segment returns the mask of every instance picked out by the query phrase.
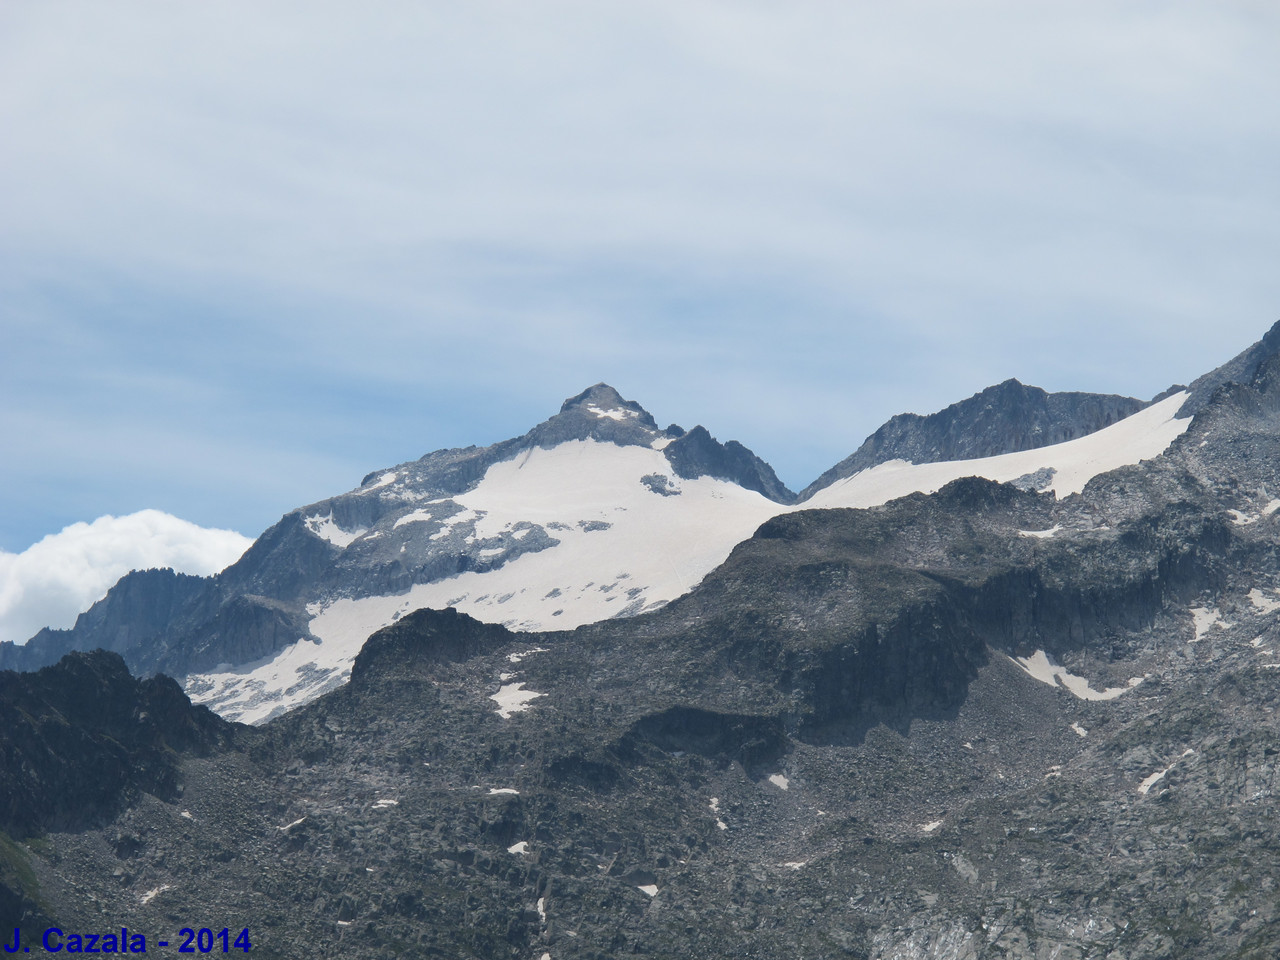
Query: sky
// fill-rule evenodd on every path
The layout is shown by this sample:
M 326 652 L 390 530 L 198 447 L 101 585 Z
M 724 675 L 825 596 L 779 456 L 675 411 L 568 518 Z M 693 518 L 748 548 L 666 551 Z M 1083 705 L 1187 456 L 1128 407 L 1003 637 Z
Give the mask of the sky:
M 186 546 L 212 564 L 233 530 L 252 538 L 293 508 L 354 487 L 365 474 L 442 447 L 485 444 L 523 433 L 591 383 L 607 381 L 658 418 L 744 442 L 799 490 L 897 412 L 929 413 L 1012 376 L 1047 389 L 1150 395 L 1207 371 L 1254 342 L 1280 315 L 1280 57 L 1280 6 L 1267 2 L 942 0 L 894 2 L 435 2 L 45 2 L 0 7 L 0 589 L 47 568 L 29 555 L 47 537 L 81 564 L 87 540 L 63 528 L 155 510 L 188 522 Z M 98 554 L 93 585 L 147 553 L 114 534 L 115 554 Z M 156 526 L 124 524 L 152 544 Z

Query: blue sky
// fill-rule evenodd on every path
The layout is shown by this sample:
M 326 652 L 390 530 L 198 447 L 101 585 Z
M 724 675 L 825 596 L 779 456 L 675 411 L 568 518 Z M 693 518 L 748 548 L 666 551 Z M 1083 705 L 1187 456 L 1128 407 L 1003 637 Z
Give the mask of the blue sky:
M 617 2 L 115 3 L 50 1 L 0 6 L 0 423 L 0 549 L 15 553 L 70 523 L 149 509 L 254 536 L 291 508 L 353 487 L 365 473 L 445 446 L 488 443 L 523 432 L 587 385 L 605 379 L 657 417 L 746 442 L 798 490 L 895 412 L 930 412 L 1010 376 L 1045 387 L 1149 395 L 1216 365 L 1257 339 L 1280 314 L 1280 60 L 1280 8 L 1273 3 L 913 2 L 892 3 Z

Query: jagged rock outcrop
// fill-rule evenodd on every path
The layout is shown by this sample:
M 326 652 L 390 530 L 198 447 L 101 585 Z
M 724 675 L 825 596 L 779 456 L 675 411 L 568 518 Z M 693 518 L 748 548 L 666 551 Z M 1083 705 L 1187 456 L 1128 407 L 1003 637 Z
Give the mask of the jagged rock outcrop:
M 753 490 L 778 503 L 791 503 L 796 496 L 779 480 L 771 467 L 738 442 L 732 440 L 722 445 L 703 427 L 698 426 L 684 434 L 665 447 L 664 452 L 679 477 L 690 479 L 705 476 L 732 481 L 746 489 Z
M 180 628 L 183 612 L 200 596 L 206 585 L 206 578 L 176 573 L 168 568 L 131 572 L 120 579 L 104 599 L 79 616 L 75 628 L 68 630 L 43 629 L 27 644 L 0 643 L 0 669 L 31 670 L 53 663 L 72 650 L 97 648 L 123 653 L 155 641 L 159 637 Z
M 17 839 L 48 830 L 75 829 L 107 820 L 129 790 L 140 790 L 166 801 L 181 795 L 180 754 L 207 753 L 229 742 L 231 725 L 204 708 L 193 706 L 173 679 L 162 675 L 143 680 L 132 677 L 120 655 L 100 651 L 67 654 L 59 663 L 32 673 L 0 672 L 0 744 L 4 773 L 0 780 L 0 830 Z
M 1179 413 L 1180 417 L 1194 415 L 1206 407 L 1218 389 L 1229 384 L 1248 384 L 1256 380 L 1260 366 L 1280 353 L 1280 321 L 1269 329 L 1262 339 L 1222 365 L 1196 379 L 1188 389 L 1189 395 Z

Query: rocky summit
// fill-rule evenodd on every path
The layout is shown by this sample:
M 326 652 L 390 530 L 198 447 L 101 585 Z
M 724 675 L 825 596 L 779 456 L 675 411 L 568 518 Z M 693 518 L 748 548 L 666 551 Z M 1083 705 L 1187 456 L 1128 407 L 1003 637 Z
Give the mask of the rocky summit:
M 1088 424 L 1040 429 L 1057 443 L 964 445 L 973 459 L 872 463 L 793 504 L 754 456 L 703 436 L 665 453 L 696 431 L 660 430 L 641 408 L 595 386 L 511 447 L 446 451 L 371 475 L 355 492 L 290 514 L 212 585 L 158 573 L 128 577 L 86 622 L 120 648 L 175 656 L 249 656 L 262 634 L 291 622 L 310 632 L 284 650 L 320 672 L 332 622 L 378 625 L 321 692 L 252 727 L 218 718 L 161 677 L 138 681 L 114 653 L 73 654 L 52 668 L 0 676 L 5 725 L 0 920 L 31 944 L 52 924 L 69 933 L 129 928 L 153 943 L 194 925 L 245 937 L 262 957 L 861 958 L 876 960 L 1271 958 L 1280 954 L 1277 779 L 1280 769 L 1280 354 L 1275 331 L 1224 367 L 1123 414 L 1109 397 L 1074 405 Z M 634 510 L 650 527 L 678 503 L 699 505 L 675 516 L 685 525 L 731 494 L 742 534 L 675 596 L 662 596 L 629 554 L 589 554 L 596 535 L 619 548 L 644 542 L 624 518 Z M 510 574 L 517 605 L 519 576 L 541 586 L 558 555 L 568 589 L 546 600 L 576 619 L 572 629 L 520 629 L 477 605 L 415 602 L 435 582 L 460 597 Z M 475 566 L 423 583 L 348 550 L 376 532 L 366 556 L 398 556 L 448 541 Z M 551 492 L 587 471 L 603 501 L 571 509 Z M 1043 397 L 1004 384 L 987 400 L 1049 410 Z M 346 562 L 376 578 L 358 591 L 339 574 Z M 969 417 L 974 424 L 1033 422 L 1015 412 Z M 199 610 L 214 627 L 166 628 Z M 133 590 L 156 590 L 162 605 L 136 604 Z M 678 562 L 691 540 L 670 539 L 668 562 Z M 595 555 L 589 589 L 573 564 Z M 391 596 L 394 616 L 365 614 Z

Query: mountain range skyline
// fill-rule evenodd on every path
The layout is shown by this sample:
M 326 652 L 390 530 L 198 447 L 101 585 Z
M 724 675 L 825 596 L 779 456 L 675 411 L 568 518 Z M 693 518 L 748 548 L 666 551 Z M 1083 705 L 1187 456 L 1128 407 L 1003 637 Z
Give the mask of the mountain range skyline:
M 149 508 L 136 513 L 78 522 L 42 538 L 20 553 L 0 552 L 0 641 L 23 642 L 42 627 L 67 628 L 123 574 L 135 569 L 170 567 L 181 573 L 210 576 L 235 561 L 254 540 L 239 531 L 219 528 L 202 528 L 182 518 Z M 977 401 L 998 387 L 992 387 L 946 409 Z M 1016 385 L 1019 390 L 1044 393 L 1035 387 L 1025 388 L 1015 378 L 1000 386 Z M 616 393 L 609 385 L 600 382 L 578 396 L 600 388 Z M 840 465 L 835 464 L 823 476 L 828 483 Z M 805 488 L 805 495 L 820 482 L 817 476 Z M 841 463 L 852 460 L 853 451 Z
M 21 552 L 0 551 L 0 641 L 22 643 L 42 627 L 67 628 L 123 574 L 136 569 L 170 567 L 178 572 L 209 576 L 236 560 L 254 540 L 240 532 L 221 528 L 202 528 L 182 518 L 149 508 L 136 513 L 79 521 L 55 533 L 51 533 Z M 1090 431 L 1142 408 L 1143 400 L 1072 393 L 1050 394 L 1012 378 L 926 416 L 904 412 L 893 417 L 848 454 L 794 494 L 783 484 L 774 499 L 807 498 L 822 486 L 894 455 L 921 463 L 920 450 L 909 447 L 884 455 L 888 438 L 966 407 L 1002 405 L 1001 392 L 1015 391 L 1017 403 L 1036 408 L 1045 428 L 1055 430 L 1046 404 L 1094 403 L 1104 398 L 1113 412 L 1090 414 L 1099 418 Z M 629 404 L 655 424 L 651 415 L 639 404 L 625 399 L 602 381 L 578 395 L 578 400 L 602 388 L 613 402 Z M 940 449 L 935 459 L 968 459 L 982 454 L 981 448 Z M 763 462 L 771 484 L 779 484 L 770 464 Z M 1036 446 L 1046 442 L 1043 437 L 1033 442 L 1029 437 L 1017 443 Z M 1054 436 L 1059 440 L 1069 438 L 1078 425 Z M 996 434 L 1008 439 L 1007 428 Z

